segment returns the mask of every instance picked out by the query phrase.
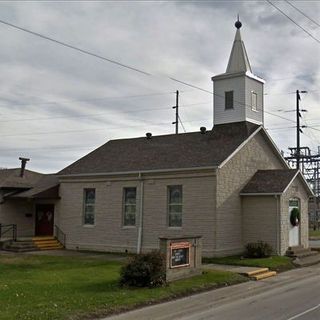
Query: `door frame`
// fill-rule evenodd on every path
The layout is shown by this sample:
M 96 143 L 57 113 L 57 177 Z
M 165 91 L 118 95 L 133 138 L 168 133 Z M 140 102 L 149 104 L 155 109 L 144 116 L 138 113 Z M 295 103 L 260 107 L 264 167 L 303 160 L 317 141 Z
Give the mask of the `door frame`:
M 292 209 L 294 208 L 298 208 L 300 213 L 300 222 L 301 220 L 301 210 L 300 212 L 301 203 L 300 199 L 297 197 L 293 197 L 289 199 L 288 206 L 288 226 L 289 224 L 288 233 L 288 243 L 289 247 L 294 246 L 299 246 L 301 243 L 301 231 L 300 224 L 297 226 L 292 226 L 290 220 L 290 214 Z M 298 244 L 292 245 L 290 243 L 290 232 L 295 228 L 297 228 L 298 238 Z M 298 205 L 296 206 L 290 206 L 290 201 L 298 201 Z
M 36 236 L 54 236 L 54 229 L 55 211 L 55 205 L 52 203 L 36 203 L 35 206 L 35 217 L 34 234 Z M 52 220 L 52 233 L 47 235 L 39 235 L 38 232 L 39 232 L 38 227 L 38 218 L 37 220 L 38 214 L 38 208 L 40 207 L 48 207 L 52 208 L 52 215 L 53 213 Z

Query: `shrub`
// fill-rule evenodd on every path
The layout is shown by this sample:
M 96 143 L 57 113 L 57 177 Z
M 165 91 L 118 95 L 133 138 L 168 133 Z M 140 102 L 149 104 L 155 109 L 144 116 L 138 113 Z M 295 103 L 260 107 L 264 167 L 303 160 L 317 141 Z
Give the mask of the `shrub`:
M 248 243 L 246 246 L 246 257 L 251 258 L 261 258 L 268 257 L 272 254 L 273 250 L 271 246 L 267 243 L 262 241 L 259 241 L 255 243 Z
M 145 287 L 153 287 L 160 286 L 165 284 L 165 279 L 166 275 L 165 270 L 165 256 L 158 251 L 154 251 L 144 254 L 138 254 L 130 258 L 128 262 L 121 268 L 120 275 L 120 286 Z

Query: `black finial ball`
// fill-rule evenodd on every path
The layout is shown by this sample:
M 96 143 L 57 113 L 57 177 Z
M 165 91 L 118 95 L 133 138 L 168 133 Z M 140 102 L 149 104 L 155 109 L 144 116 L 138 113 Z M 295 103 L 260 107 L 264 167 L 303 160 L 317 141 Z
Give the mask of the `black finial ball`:
M 238 19 L 235 23 L 235 27 L 238 29 L 240 29 L 242 25 L 242 24 Z

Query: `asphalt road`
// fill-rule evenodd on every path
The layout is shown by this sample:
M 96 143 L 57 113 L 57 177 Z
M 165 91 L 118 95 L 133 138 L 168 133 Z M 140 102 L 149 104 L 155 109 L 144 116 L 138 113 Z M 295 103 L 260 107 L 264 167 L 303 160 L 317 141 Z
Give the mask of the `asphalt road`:
M 320 246 L 320 240 L 309 240 L 309 245 L 310 247 L 319 248 Z
M 320 265 L 298 269 L 283 273 L 275 277 L 255 282 L 252 281 L 245 283 L 208 292 L 195 295 L 181 299 L 140 309 L 120 315 L 107 318 L 105 319 L 112 320 L 175 320 L 179 319 L 188 320 L 292 320 L 315 320 L 320 319 Z

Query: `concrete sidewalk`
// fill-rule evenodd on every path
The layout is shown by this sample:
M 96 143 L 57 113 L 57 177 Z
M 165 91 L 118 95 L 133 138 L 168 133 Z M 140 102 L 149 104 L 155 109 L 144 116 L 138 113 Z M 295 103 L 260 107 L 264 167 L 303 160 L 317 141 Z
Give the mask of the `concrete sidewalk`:
M 202 267 L 202 269 L 207 270 L 205 269 L 212 270 L 216 270 L 227 271 L 236 273 L 241 274 L 245 274 L 245 275 L 265 268 L 256 267 L 238 266 L 229 265 L 217 264 L 203 264 Z

